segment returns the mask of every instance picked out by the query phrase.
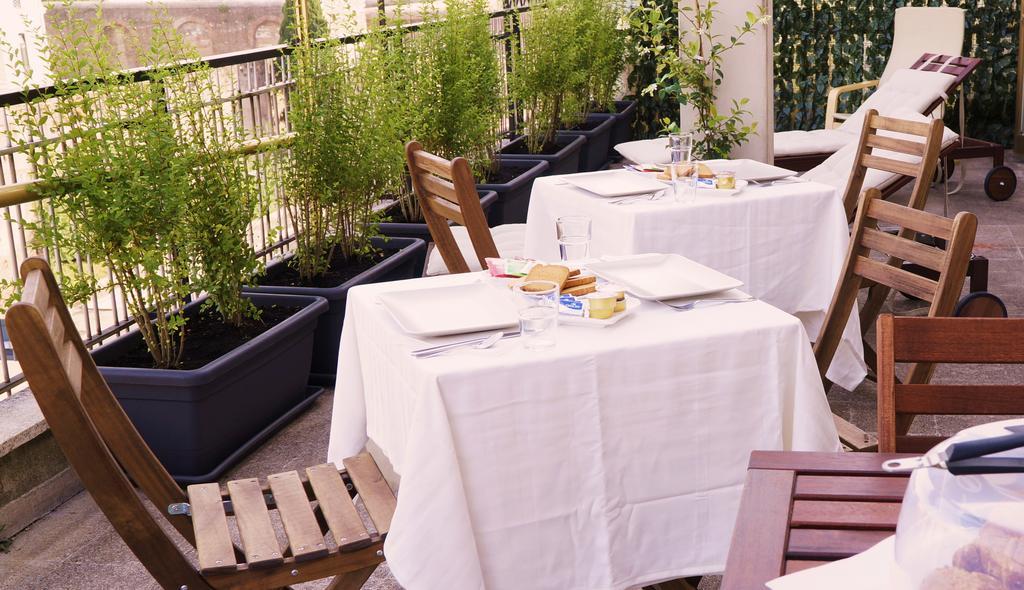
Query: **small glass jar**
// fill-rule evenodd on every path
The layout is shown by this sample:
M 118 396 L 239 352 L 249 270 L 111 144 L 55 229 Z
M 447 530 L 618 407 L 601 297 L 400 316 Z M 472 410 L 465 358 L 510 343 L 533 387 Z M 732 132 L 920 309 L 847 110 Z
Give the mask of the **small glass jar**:
M 722 170 L 715 173 L 715 180 L 716 188 L 722 190 L 732 190 L 736 188 L 736 179 L 735 172 L 730 170 Z

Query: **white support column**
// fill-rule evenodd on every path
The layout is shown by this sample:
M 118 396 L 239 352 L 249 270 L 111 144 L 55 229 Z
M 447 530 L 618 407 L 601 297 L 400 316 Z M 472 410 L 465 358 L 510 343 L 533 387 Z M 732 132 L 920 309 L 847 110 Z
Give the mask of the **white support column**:
M 753 113 L 746 118 L 757 122 L 757 135 L 749 138 L 748 142 L 733 151 L 732 158 L 749 158 L 771 163 L 773 156 L 774 108 L 773 71 L 773 33 L 771 19 L 744 39 L 744 45 L 733 49 L 724 54 L 722 68 L 724 75 L 723 82 L 717 92 L 717 104 L 720 112 L 727 112 L 734 99 L 748 98 L 750 101 L 746 108 Z M 727 41 L 734 33 L 736 27 L 745 21 L 747 12 L 756 12 L 763 4 L 770 15 L 772 9 L 770 0 L 726 0 L 718 2 L 713 31 Z M 692 6 L 694 0 L 679 0 L 680 6 Z M 692 114 L 682 113 L 683 122 L 692 121 Z M 685 35 L 687 23 L 680 22 L 681 30 Z M 702 7 L 707 0 L 700 0 Z

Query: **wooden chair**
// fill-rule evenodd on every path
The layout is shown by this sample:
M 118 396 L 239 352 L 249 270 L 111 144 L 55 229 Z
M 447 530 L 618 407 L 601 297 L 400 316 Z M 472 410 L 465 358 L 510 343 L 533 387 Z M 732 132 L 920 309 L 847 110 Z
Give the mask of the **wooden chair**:
M 924 209 L 942 146 L 943 124 L 940 118 L 927 123 L 880 116 L 875 109 L 867 111 L 861 131 L 858 150 L 843 199 L 844 206 L 849 221 L 853 221 L 858 200 L 864 189 L 864 182 L 869 168 L 900 176 L 900 187 L 909 182 L 914 182 L 907 206 L 920 210 Z M 899 154 L 917 162 L 894 158 L 893 154 Z M 898 133 L 909 137 L 895 137 L 886 134 Z
M 367 453 L 343 460 L 347 471 L 340 472 L 331 464 L 275 474 L 262 481 L 252 478 L 228 482 L 225 489 L 215 483 L 191 485 L 184 494 L 146 445 L 107 386 L 80 337 L 46 261 L 33 257 L 21 265 L 24 288 L 21 301 L 10 308 L 6 317 L 10 338 L 29 384 L 57 442 L 91 495 L 123 540 L 163 588 L 211 589 L 216 588 L 283 588 L 291 584 L 334 576 L 330 589 L 359 589 L 383 558 L 382 547 L 395 507 L 395 498 L 373 460 Z M 199 568 L 193 566 L 135 492 L 134 481 L 176 530 L 197 549 Z M 347 487 L 359 493 L 376 529 L 370 533 L 357 513 Z M 279 515 L 286 544 L 282 549 L 270 517 L 274 509 Z M 242 542 L 236 547 L 229 532 L 232 516 Z M 324 537 L 328 530 L 333 534 L 333 544 Z
M 869 286 L 868 297 L 860 312 L 862 334 L 867 332 L 877 317 L 891 289 L 910 294 L 930 303 L 928 317 L 951 316 L 959 298 L 977 228 L 977 218 L 973 213 L 961 212 L 953 220 L 882 200 L 877 189 L 870 189 L 862 195 L 858 208 L 846 261 L 823 325 L 814 345 L 815 358 L 827 392 L 831 384 L 825 376 L 841 340 L 846 323 L 857 302 L 858 294 L 862 286 Z M 869 450 L 875 447 L 874 439 L 840 417 L 835 418 L 843 443 L 857 450 Z M 931 365 L 919 364 L 911 368 L 908 383 L 925 383 L 931 375 Z M 934 271 L 935 278 L 920 276 L 900 267 L 905 260 Z M 924 244 L 915 239 L 918 233 L 946 240 L 946 250 Z M 877 372 L 874 351 L 865 341 L 864 350 L 866 363 Z M 898 225 L 901 229 L 896 236 L 877 229 L 879 222 Z M 873 251 L 888 257 L 885 262 L 869 257 Z M 902 426 L 906 432 L 910 422 L 909 418 Z
M 464 273 L 487 268 L 485 258 L 516 257 L 522 254 L 525 224 L 508 224 L 489 229 L 468 161 L 460 156 L 450 161 L 425 151 L 418 141 L 410 141 L 406 146 L 406 156 L 413 187 L 435 246 L 427 265 L 427 274 Z M 460 226 L 449 226 L 449 220 Z M 438 252 L 441 260 L 437 260 Z
M 878 426 L 879 452 L 925 452 L 946 437 L 906 435 L 899 430 L 900 417 L 910 415 L 1024 415 L 1024 385 L 990 385 L 899 383 L 895 373 L 895 362 L 923 363 L 1024 364 L 1024 342 L 1020 339 L 1024 330 L 1024 318 L 934 318 L 894 317 L 890 314 L 882 314 L 877 321 L 878 367 Z

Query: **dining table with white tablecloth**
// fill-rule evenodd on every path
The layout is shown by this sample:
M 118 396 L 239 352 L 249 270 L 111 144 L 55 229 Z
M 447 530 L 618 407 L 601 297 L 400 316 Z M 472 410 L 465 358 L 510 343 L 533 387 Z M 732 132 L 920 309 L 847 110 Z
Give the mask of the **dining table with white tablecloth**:
M 560 324 L 553 349 L 528 351 L 518 337 L 502 340 L 489 349 L 460 348 L 432 358 L 413 358 L 410 351 L 466 336 L 415 337 L 405 332 L 384 303 L 386 293 L 483 282 L 496 289 L 509 288 L 481 272 L 358 286 L 349 291 L 339 361 L 328 456 L 337 463 L 366 447 L 374 449 L 396 474 L 398 504 L 383 551 L 396 581 L 409 590 L 432 589 L 623 589 L 663 580 L 723 571 L 750 453 L 754 449 L 835 451 L 841 448 L 805 330 L 799 320 L 760 300 L 679 311 L 656 301 L 643 301 L 626 318 L 605 328 Z
M 760 185 L 752 183 L 734 195 L 724 197 L 720 191 L 698 191 L 698 196 L 677 202 L 671 194 L 656 195 L 656 200 L 604 198 L 569 184 L 559 176 L 538 178 L 533 185 L 527 223 L 524 255 L 541 260 L 559 260 L 555 221 L 562 216 L 584 215 L 593 219 L 589 256 L 600 257 L 654 252 L 677 253 L 742 281 L 746 292 L 800 318 L 812 340 L 817 337 L 841 274 L 849 243 L 849 229 L 843 204 L 833 187 L 819 183 L 788 180 Z M 849 320 L 827 377 L 833 382 L 850 391 L 862 382 L 867 373 L 858 318 L 854 312 Z

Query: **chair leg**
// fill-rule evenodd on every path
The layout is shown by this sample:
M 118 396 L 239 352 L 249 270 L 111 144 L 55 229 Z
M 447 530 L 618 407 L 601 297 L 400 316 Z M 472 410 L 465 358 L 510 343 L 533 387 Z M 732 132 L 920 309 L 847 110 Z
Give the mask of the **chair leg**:
M 325 590 L 360 590 L 368 579 L 376 569 L 378 565 L 374 565 L 363 569 L 335 576 Z

